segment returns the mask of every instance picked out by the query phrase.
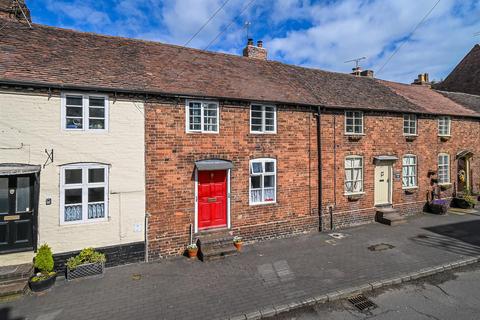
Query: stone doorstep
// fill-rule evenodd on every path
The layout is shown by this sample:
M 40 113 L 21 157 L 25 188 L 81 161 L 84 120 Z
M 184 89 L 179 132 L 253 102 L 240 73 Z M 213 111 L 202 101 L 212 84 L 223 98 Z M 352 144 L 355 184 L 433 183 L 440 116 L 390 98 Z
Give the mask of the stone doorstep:
M 426 277 L 443 272 L 478 262 L 480 261 L 480 255 L 478 256 L 463 259 L 437 266 L 422 269 L 418 271 L 372 282 L 357 286 L 338 290 L 324 294 L 320 294 L 313 297 L 307 297 L 301 300 L 294 300 L 290 303 L 278 305 L 271 307 L 267 307 L 227 318 L 224 320 L 245 319 L 258 319 L 269 318 L 273 316 L 278 315 L 307 306 L 311 306 L 324 303 L 331 302 L 347 298 L 350 296 L 368 292 L 382 287 L 386 287 L 394 284 L 407 283 L 410 281 Z

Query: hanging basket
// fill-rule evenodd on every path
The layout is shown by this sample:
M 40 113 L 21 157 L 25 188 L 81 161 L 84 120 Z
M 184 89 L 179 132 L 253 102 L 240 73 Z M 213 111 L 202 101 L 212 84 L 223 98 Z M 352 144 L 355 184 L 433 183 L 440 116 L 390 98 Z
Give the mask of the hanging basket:
M 75 269 L 71 270 L 67 267 L 66 276 L 66 280 L 70 281 L 82 278 L 98 277 L 102 277 L 104 274 L 105 265 L 104 261 L 99 263 L 95 263 L 83 264 L 76 267 Z

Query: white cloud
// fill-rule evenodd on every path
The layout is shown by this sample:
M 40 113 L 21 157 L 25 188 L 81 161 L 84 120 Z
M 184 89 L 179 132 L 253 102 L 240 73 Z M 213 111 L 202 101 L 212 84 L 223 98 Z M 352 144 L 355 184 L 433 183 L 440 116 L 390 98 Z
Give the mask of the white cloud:
M 395 49 L 408 35 L 437 0 L 408 0 L 396 1 L 374 0 L 321 0 L 255 0 L 246 12 L 228 28 L 210 49 L 240 54 L 247 34 L 242 24 L 247 20 L 252 22 L 251 33 L 258 39 L 262 37 L 271 59 L 334 71 L 349 72 L 354 65 L 343 62 L 353 58 L 365 56 L 369 59 L 362 62 L 363 66 L 377 71 Z M 226 0 L 112 0 L 106 1 L 84 0 L 37 0 L 44 2 L 47 9 L 57 16 L 57 25 L 68 26 L 78 29 L 165 42 L 183 45 L 197 31 Z M 430 16 L 379 75 L 383 79 L 410 82 L 418 73 L 429 72 L 432 78 L 440 79 L 446 75 L 470 49 L 478 39 L 472 37 L 473 33 L 480 31 L 480 2 L 476 0 L 441 0 Z M 193 40 L 188 46 L 203 48 L 227 27 L 250 0 L 229 0 L 224 7 Z
M 294 30 L 281 37 L 273 38 L 265 44 L 274 58 L 283 59 L 290 63 L 301 64 L 338 71 L 348 72 L 354 64 L 345 64 L 344 61 L 367 55 L 368 59 L 363 65 L 378 70 L 399 44 L 408 36 L 415 26 L 431 8 L 437 0 L 423 1 L 410 0 L 398 1 L 365 1 L 345 0 L 328 4 L 309 4 L 307 9 L 304 2 L 296 1 L 298 10 L 302 9 L 309 16 L 312 26 L 303 30 Z M 480 5 L 475 2 L 442 0 L 425 22 L 394 57 L 379 76 L 383 78 L 399 81 L 410 82 L 419 72 L 429 72 L 432 78 L 442 78 L 474 44 L 473 31 L 480 28 L 480 22 L 458 15 L 480 16 Z M 289 3 L 296 2 L 284 0 Z

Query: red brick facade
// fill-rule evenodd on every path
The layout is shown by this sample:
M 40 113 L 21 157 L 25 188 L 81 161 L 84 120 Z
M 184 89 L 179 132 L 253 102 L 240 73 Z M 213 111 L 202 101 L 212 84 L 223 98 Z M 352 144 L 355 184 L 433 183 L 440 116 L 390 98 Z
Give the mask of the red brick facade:
M 146 154 L 147 210 L 150 215 L 148 228 L 149 256 L 155 258 L 181 254 L 189 242 L 189 226 L 195 222 L 195 161 L 216 158 L 232 161 L 234 166 L 231 172 L 231 228 L 235 235 L 240 235 L 248 241 L 275 238 L 319 229 L 317 171 L 317 136 L 316 109 L 300 107 L 277 106 L 277 134 L 250 134 L 250 106 L 245 103 L 220 103 L 220 129 L 218 134 L 204 133 L 185 133 L 185 101 L 159 101 L 146 104 Z M 438 124 L 436 116 L 418 116 L 418 136 L 411 141 L 403 135 L 403 115 L 394 113 L 364 112 L 364 135 L 358 140 L 345 136 L 344 111 L 322 111 L 321 119 L 322 179 L 322 230 L 330 230 L 330 206 L 333 213 L 333 228 L 340 228 L 374 221 L 375 216 L 374 197 L 374 156 L 395 155 L 398 159 L 393 164 L 394 180 L 392 190 L 393 206 L 400 209 L 403 214 L 411 214 L 421 212 L 425 203 L 430 181 L 427 175 L 429 170 L 437 171 L 438 153 L 448 153 L 450 157 L 450 179 L 453 186 L 443 193 L 445 197 L 451 196 L 457 177 L 456 154 L 465 149 L 474 153 L 471 163 L 472 180 L 476 191 L 480 180 L 480 139 L 479 134 L 480 122 L 474 119 L 462 118 L 453 118 L 451 125 L 451 138 L 444 142 L 437 136 Z M 249 160 L 264 157 L 277 159 L 277 203 L 264 205 L 249 205 Z M 361 155 L 364 160 L 364 193 L 359 199 L 353 200 L 345 196 L 344 183 L 345 177 L 344 160 L 347 155 Z M 417 155 L 417 173 L 418 189 L 408 192 L 402 189 L 402 157 L 407 154 Z
M 479 189 L 480 177 L 480 122 L 474 119 L 462 118 L 453 118 L 451 125 L 451 139 L 443 142 L 437 135 L 438 131 L 438 124 L 435 116 L 418 116 L 418 136 L 412 141 L 407 140 L 403 133 L 403 118 L 402 114 L 370 113 L 364 113 L 364 136 L 359 140 L 351 140 L 345 134 L 345 120 L 343 111 L 334 112 L 328 111 L 322 114 L 321 123 L 322 166 L 323 218 L 323 229 L 330 229 L 330 215 L 328 207 L 333 205 L 333 227 L 337 228 L 370 222 L 374 220 L 375 211 L 374 204 L 374 156 L 387 155 L 394 155 L 399 158 L 393 164 L 394 177 L 398 173 L 401 178 L 394 178 L 392 194 L 393 206 L 400 209 L 405 214 L 420 212 L 425 203 L 430 181 L 427 175 L 429 170 L 437 171 L 438 153 L 448 153 L 450 157 L 450 179 L 453 187 L 445 192 L 444 197 L 451 196 L 457 177 L 457 161 L 455 157 L 457 153 L 463 150 L 471 150 L 474 154 L 471 163 L 472 179 L 475 191 Z M 359 155 L 364 157 L 364 193 L 358 200 L 351 200 L 346 196 L 344 187 L 345 173 L 344 165 L 345 157 L 351 155 Z M 417 167 L 418 187 L 411 194 L 402 189 L 402 157 L 407 154 L 417 155 Z
M 146 169 L 147 211 L 150 215 L 148 232 L 149 254 L 151 258 L 182 254 L 189 241 L 189 224 L 194 224 L 195 210 L 195 188 L 194 177 L 195 161 L 214 158 L 226 159 L 233 162 L 231 173 L 231 227 L 235 235 L 241 235 L 246 241 L 276 238 L 318 229 L 317 150 L 316 136 L 317 126 L 315 114 L 307 108 L 277 106 L 277 134 L 250 134 L 250 108 L 248 104 L 227 104 L 220 102 L 220 128 L 218 134 L 186 133 L 185 126 L 185 100 L 173 103 L 161 102 L 146 104 Z M 249 205 L 249 160 L 267 157 L 277 159 L 277 200 L 275 204 L 257 205 Z

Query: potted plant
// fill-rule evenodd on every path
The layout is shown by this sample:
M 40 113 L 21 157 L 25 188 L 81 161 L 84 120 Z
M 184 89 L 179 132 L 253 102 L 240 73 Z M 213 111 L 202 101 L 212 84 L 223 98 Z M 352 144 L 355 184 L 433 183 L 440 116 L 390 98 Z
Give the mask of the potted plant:
M 431 212 L 437 214 L 443 215 L 446 214 L 449 206 L 449 201 L 448 201 L 444 199 L 436 199 L 430 202 L 429 203 L 429 207 Z
M 85 248 L 76 256 L 72 257 L 68 259 L 66 264 L 67 268 L 66 270 L 67 280 L 72 280 L 80 278 L 103 275 L 106 258 L 105 254 L 96 251 L 92 248 Z
M 53 271 L 54 267 L 54 262 L 52 253 L 51 249 L 47 244 L 43 244 L 39 249 L 34 259 L 34 265 L 36 273 L 30 277 L 28 282 L 30 289 L 34 292 L 38 292 L 46 290 L 52 287 L 55 283 L 57 274 Z
M 191 244 L 187 246 L 187 250 L 189 258 L 193 258 L 197 256 L 198 251 L 198 247 L 195 243 L 191 243 Z
M 235 236 L 233 240 L 234 246 L 236 247 L 237 251 L 241 251 L 243 243 L 243 241 L 241 237 L 237 236 Z

